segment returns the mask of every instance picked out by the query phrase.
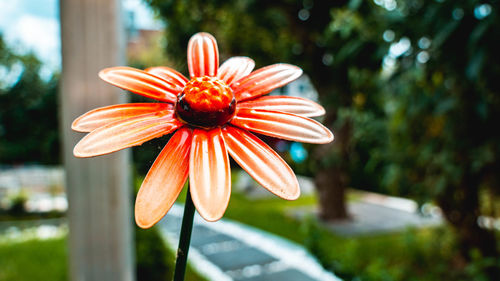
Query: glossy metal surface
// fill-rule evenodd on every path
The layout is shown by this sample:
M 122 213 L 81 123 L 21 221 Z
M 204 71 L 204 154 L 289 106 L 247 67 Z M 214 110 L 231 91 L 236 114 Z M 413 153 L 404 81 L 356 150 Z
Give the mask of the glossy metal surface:
M 189 174 L 191 195 L 196 208 L 202 217 L 208 221 L 216 221 L 222 217 L 227 207 L 229 201 L 231 190 L 231 180 L 229 160 L 225 144 L 221 134 L 221 128 L 211 129 L 212 130 L 194 129 L 190 157 L 190 169 Z
M 295 114 L 306 117 L 313 117 L 320 116 L 325 114 L 325 109 L 320 105 L 310 100 L 304 98 L 287 96 L 262 96 L 248 101 L 240 102 L 238 105 L 239 108 L 243 108 L 260 109 L 272 111 L 277 111 Z
M 204 32 L 200 32 L 192 36 L 190 40 L 189 40 L 187 53 L 189 73 L 191 78 L 206 76 L 216 76 L 219 64 L 219 57 L 217 43 L 215 38 L 210 34 Z
M 275 89 L 283 86 L 293 81 L 302 75 L 302 70 L 298 67 L 293 65 L 280 63 L 261 68 L 251 73 L 247 76 L 233 83 L 232 86 L 237 102 L 242 101 L 257 97 L 268 93 Z
M 98 128 L 110 123 L 153 112 L 168 110 L 173 110 L 173 105 L 165 103 L 131 103 L 127 104 L 120 104 L 103 107 L 92 110 L 75 119 L 72 125 L 72 129 L 79 132 L 90 132 Z
M 218 71 L 217 76 L 224 81 L 227 85 L 231 85 L 234 82 L 246 76 L 251 73 L 251 72 L 255 66 L 255 62 L 251 59 L 247 57 L 232 57 L 224 62 L 220 67 Z
M 310 143 L 330 143 L 333 139 L 333 135 L 328 129 L 318 122 L 312 119 L 292 114 L 274 111 L 270 111 L 244 108 L 239 108 L 236 117 L 231 122 L 233 125 L 247 129 L 251 131 L 270 136 L 284 139 L 294 141 Z
M 188 81 L 188 79 L 183 75 L 177 71 L 169 67 L 161 66 L 157 66 L 159 67 L 151 67 L 144 70 L 149 73 L 157 76 L 180 87 L 181 88 L 185 87 L 184 86 Z
M 126 148 L 142 144 L 146 141 L 153 139 L 172 132 L 183 125 L 175 118 L 172 110 L 168 110 L 146 114 L 108 124 L 93 131 L 84 137 L 75 147 L 73 152 L 76 157 L 91 157 L 111 153 Z
M 105 154 L 136 145 L 178 130 L 159 155 L 145 178 L 136 200 L 136 220 L 139 227 L 147 228 L 155 224 L 172 206 L 189 174 L 192 199 L 200 215 L 208 221 L 215 221 L 222 217 L 227 207 L 231 191 L 230 169 L 228 152 L 254 179 L 271 192 L 285 199 L 292 200 L 297 198 L 300 192 L 296 177 L 284 160 L 266 144 L 247 130 L 288 140 L 313 143 L 326 143 L 333 140 L 333 134 L 317 121 L 307 118 L 325 114 L 324 108 L 316 103 L 302 98 L 283 96 L 261 96 L 298 78 L 302 73 L 301 68 L 287 64 L 274 64 L 251 72 L 256 64 L 252 59 L 245 57 L 232 57 L 219 66 L 218 44 L 212 35 L 202 32 L 194 35 L 188 43 L 188 65 L 191 81 L 175 70 L 167 67 L 151 67 L 144 71 L 128 67 L 115 67 L 102 70 L 98 75 L 106 82 L 129 91 L 167 103 L 142 103 L 113 105 L 92 110 L 76 119 L 71 126 L 75 131 L 89 132 L 74 148 L 74 155 L 78 157 L 90 157 Z M 209 115 L 215 112 L 222 116 Z M 215 120 L 206 126 L 209 119 Z
M 143 96 L 165 102 L 175 103 L 176 99 L 176 94 L 182 90 L 182 88 L 175 84 L 162 79 L 154 75 L 148 73 L 144 71 L 129 67 L 113 67 L 104 69 L 99 72 L 99 77 L 110 84 Z
M 152 166 L 145 178 L 137 195 L 135 206 L 135 218 L 137 225 L 143 228 L 149 228 L 158 222 L 168 211 L 176 200 L 184 185 L 188 176 L 189 168 L 189 157 L 192 135 L 192 131 L 188 128 L 182 128 L 175 133 L 158 156 Z
M 230 126 L 226 126 L 222 131 L 227 148 L 232 158 L 251 176 L 265 188 L 276 195 L 284 199 L 291 200 L 297 199 L 300 194 L 298 182 L 292 170 L 284 160 L 271 148 L 257 137 L 245 130 Z

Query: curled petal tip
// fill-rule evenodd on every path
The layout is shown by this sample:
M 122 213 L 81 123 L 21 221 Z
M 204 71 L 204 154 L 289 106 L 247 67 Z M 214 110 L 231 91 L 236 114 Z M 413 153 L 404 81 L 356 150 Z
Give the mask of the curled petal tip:
M 117 66 L 115 67 L 111 67 L 105 68 L 99 71 L 98 73 L 98 77 L 107 82 L 108 82 L 109 77 L 111 76 L 114 71 L 118 71 L 122 69 L 126 69 L 130 67 L 122 66 Z
M 106 76 L 106 73 L 111 69 L 113 68 L 105 68 L 101 70 L 98 73 L 99 78 L 102 78 L 100 79 L 105 80 Z
M 192 37 L 199 36 L 203 36 L 203 37 L 205 36 L 210 37 L 214 39 L 216 38 L 211 34 L 207 32 L 201 31 L 203 32 L 199 32 L 193 35 Z
M 90 111 L 78 117 L 72 124 L 72 129 L 79 132 L 91 132 L 98 128 L 99 128 L 113 122 L 130 118 L 149 113 L 172 109 L 172 104 L 166 103 L 129 103 L 127 104 L 119 104 L 97 108 Z
M 282 199 L 291 201 L 295 200 L 299 198 L 301 193 L 299 185 L 297 181 L 297 179 L 294 175 L 293 179 L 294 183 L 286 188 L 286 191 L 277 192 L 273 191 L 267 187 L 264 187 Z
M 211 214 L 206 212 L 201 212 L 203 213 L 199 213 L 200 215 L 205 221 L 210 222 L 215 222 L 221 219 L 222 218 L 224 213 L 216 215 Z
M 244 108 L 259 109 L 289 113 L 299 115 L 305 117 L 313 117 L 320 116 L 325 114 L 325 110 L 322 106 L 317 103 L 307 99 L 298 97 L 286 96 L 262 96 L 251 100 L 238 103 L 237 108 Z
M 175 103 L 177 94 L 183 89 L 181 87 L 169 81 L 163 79 L 144 71 L 130 67 L 113 67 L 109 68 L 105 68 L 99 72 L 99 77 L 106 82 L 118 87 L 149 98 L 171 103 Z
M 158 222 L 156 221 L 148 221 L 147 218 L 143 217 L 141 217 L 136 213 L 135 217 L 135 221 L 137 225 L 138 226 L 143 229 L 148 229 L 155 225 Z
M 321 108 L 319 112 L 318 110 L 318 115 L 316 116 L 321 116 L 325 115 L 326 111 L 324 108 L 324 107 L 321 106 Z M 309 116 L 312 117 L 317 117 L 315 116 Z
M 81 141 L 75 145 L 74 149 L 73 150 L 73 154 L 75 157 L 82 158 L 88 158 L 94 156 L 84 152 L 82 149 L 81 144 L 80 146 Z
M 279 196 L 283 199 L 292 201 L 295 200 L 299 198 L 301 193 L 300 194 L 300 189 L 298 189 L 298 190 L 295 194 L 291 194 L 291 195 L 287 197 Z
M 229 85 L 250 74 L 255 66 L 255 62 L 251 58 L 239 56 L 235 57 L 231 57 L 220 66 L 218 70 L 217 76 L 224 81 Z
M 334 140 L 334 136 L 332 132 L 330 130 L 326 129 L 328 134 L 325 136 L 324 140 L 325 141 L 320 143 L 320 144 L 324 144 L 332 142 Z
M 334 140 L 334 136 L 332 132 L 330 143 L 331 142 Z
M 299 66 L 283 63 L 280 64 L 283 65 L 289 68 L 294 69 L 295 73 L 295 75 L 293 76 L 300 77 L 303 73 L 303 72 L 302 68 L 298 67 Z
M 214 36 L 205 32 L 201 32 L 196 34 L 191 37 L 188 43 L 187 58 L 188 56 L 188 67 L 191 78 L 197 77 L 208 76 L 214 76 L 218 73 L 219 60 L 219 56 L 217 42 Z
M 74 131 L 79 132 L 86 132 L 84 131 L 80 128 L 79 129 L 78 122 L 79 118 L 78 118 L 74 120 L 71 125 L 71 129 Z
M 239 108 L 239 109 L 235 117 L 231 120 L 231 124 L 261 134 L 293 141 L 319 144 L 332 142 L 333 138 L 333 135 L 328 128 L 315 120 L 297 115 L 283 112 L 244 108 Z
M 145 71 L 159 77 L 180 87 L 181 88 L 183 88 L 188 81 L 188 79 L 182 74 L 174 69 L 168 67 L 162 66 L 158 66 L 156 67 L 152 67 L 145 69 Z
M 283 86 L 299 78 L 302 74 L 302 69 L 294 65 L 283 63 L 278 63 L 261 68 L 254 71 L 248 75 L 233 83 L 231 86 L 233 88 L 236 99 L 239 101 L 249 100 L 268 93 L 275 89 Z

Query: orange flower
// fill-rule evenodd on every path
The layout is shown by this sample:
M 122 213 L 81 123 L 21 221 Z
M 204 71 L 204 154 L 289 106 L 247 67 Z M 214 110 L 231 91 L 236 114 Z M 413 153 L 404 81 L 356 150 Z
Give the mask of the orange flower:
M 333 141 L 333 134 L 317 121 L 307 118 L 324 114 L 323 107 L 307 99 L 284 96 L 262 96 L 298 78 L 303 73 L 300 68 L 287 64 L 275 64 L 253 71 L 254 61 L 247 57 L 232 57 L 219 67 L 218 47 L 215 38 L 207 33 L 198 33 L 191 38 L 188 45 L 188 64 L 191 81 L 169 67 L 152 67 L 144 71 L 127 67 L 113 67 L 102 70 L 98 75 L 106 82 L 137 94 L 154 99 L 158 103 L 137 103 L 113 105 L 92 110 L 76 119 L 72 125 L 72 129 L 81 132 L 90 132 L 74 147 L 74 155 L 78 157 L 91 157 L 110 153 L 141 144 L 151 139 L 175 132 L 153 164 L 139 190 L 135 205 L 135 218 L 138 225 L 144 228 L 151 227 L 163 217 L 174 203 L 189 175 L 191 196 L 200 215 L 209 222 L 222 218 L 228 204 L 231 190 L 230 168 L 228 154 L 259 183 L 271 192 L 284 199 L 293 200 L 299 197 L 300 192 L 297 180 L 293 172 L 283 159 L 267 145 L 248 131 L 288 140 L 312 143 L 327 143 Z

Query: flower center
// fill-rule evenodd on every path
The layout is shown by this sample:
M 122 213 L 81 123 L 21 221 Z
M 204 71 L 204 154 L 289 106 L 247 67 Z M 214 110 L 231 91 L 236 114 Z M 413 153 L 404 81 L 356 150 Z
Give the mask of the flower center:
M 187 83 L 182 91 L 177 97 L 176 110 L 176 114 L 179 119 L 184 122 L 197 127 L 209 128 L 223 125 L 232 119 L 235 115 L 236 101 L 230 87 L 226 85 L 223 81 L 215 77 L 202 76 L 194 78 Z

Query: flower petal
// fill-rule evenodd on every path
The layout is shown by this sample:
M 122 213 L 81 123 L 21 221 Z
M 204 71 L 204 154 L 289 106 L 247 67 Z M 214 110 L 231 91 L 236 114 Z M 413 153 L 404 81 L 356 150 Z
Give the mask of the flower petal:
M 79 132 L 90 132 L 109 123 L 134 117 L 140 115 L 153 112 L 171 109 L 173 109 L 173 105 L 165 103 L 130 103 L 126 104 L 121 104 L 108 106 L 95 109 L 88 112 L 75 119 L 72 125 L 72 129 Z
M 177 131 L 172 137 L 156 159 L 144 180 L 137 195 L 135 206 L 135 218 L 137 225 L 143 228 L 148 228 L 154 225 L 165 215 L 175 202 L 184 185 L 188 176 L 189 166 L 189 157 L 192 135 L 191 130 L 185 127 Z
M 144 70 L 149 73 L 150 73 L 159 77 L 180 87 L 181 88 L 183 88 L 188 81 L 188 79 L 183 75 L 177 71 L 171 68 L 162 66 L 158 66 L 160 67 L 151 67 Z
M 216 221 L 222 217 L 227 207 L 229 201 L 231 190 L 231 184 L 229 160 L 225 144 L 219 127 L 208 131 L 201 129 L 194 129 L 190 157 L 190 170 L 189 174 L 191 195 L 194 203 L 198 211 L 203 218 L 208 221 Z
M 286 112 L 306 117 L 311 117 L 320 116 L 325 114 L 325 109 L 320 105 L 310 100 L 298 97 L 284 96 L 263 96 L 251 100 L 239 103 L 236 105 L 240 108 L 262 109 L 272 111 Z
M 118 121 L 108 124 L 93 131 L 84 137 L 75 147 L 73 152 L 76 157 L 91 157 L 111 153 L 126 148 L 142 144 L 147 141 L 169 133 L 184 125 L 175 118 L 173 110 L 166 110 L 142 115 Z
M 230 126 L 226 126 L 222 132 L 228 151 L 234 160 L 258 182 L 265 188 L 276 195 L 284 199 L 291 200 L 297 199 L 300 195 L 300 191 L 297 179 L 293 171 L 283 159 L 273 150 L 266 144 L 258 138 L 245 130 L 240 129 Z
M 211 34 L 203 32 L 201 32 L 192 36 L 188 44 L 187 58 L 188 62 L 189 73 L 191 78 L 206 76 L 216 76 L 219 64 L 219 57 L 217 43 L 215 38 Z
M 177 95 L 183 89 L 172 82 L 166 81 L 156 76 L 141 70 L 129 67 L 112 67 L 104 69 L 99 72 L 99 77 L 105 81 L 113 85 L 140 95 L 150 98 L 175 104 Z
M 218 78 L 224 81 L 227 85 L 231 85 L 234 82 L 250 74 L 253 69 L 256 63 L 251 59 L 247 57 L 232 57 L 224 62 L 220 67 L 217 74 Z
M 239 108 L 236 115 L 231 122 L 234 125 L 247 129 L 251 131 L 270 136 L 284 139 L 294 141 L 310 143 L 330 143 L 333 139 L 333 135 L 328 129 L 318 122 L 312 119 L 288 113 L 273 111 L 243 108 Z
M 251 73 L 247 76 L 233 83 L 232 86 L 237 101 L 241 101 L 251 99 L 270 92 L 275 89 L 283 86 L 291 82 L 301 76 L 302 70 L 296 66 L 288 64 L 275 64 L 261 68 Z

